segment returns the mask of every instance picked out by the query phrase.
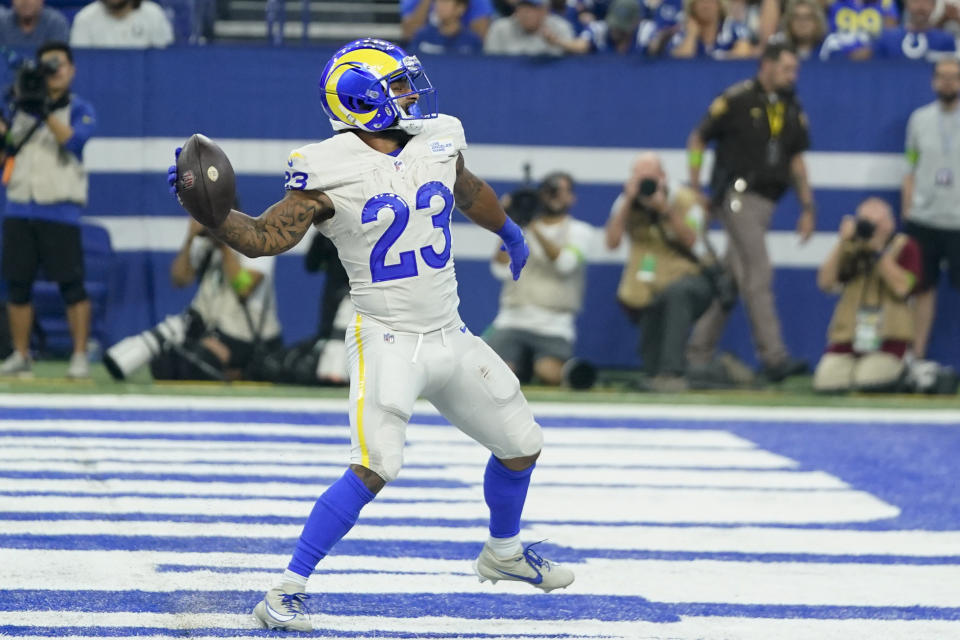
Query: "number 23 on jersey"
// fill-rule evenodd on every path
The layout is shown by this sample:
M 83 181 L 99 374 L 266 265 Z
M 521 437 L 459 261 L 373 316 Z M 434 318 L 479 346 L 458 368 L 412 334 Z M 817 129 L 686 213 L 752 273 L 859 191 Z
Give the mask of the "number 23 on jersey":
M 369 260 L 372 281 L 377 282 L 414 277 L 418 275 L 416 252 L 412 250 L 400 252 L 397 264 L 386 264 L 386 258 L 389 251 L 405 231 L 410 219 L 410 208 L 404 199 L 393 193 L 383 193 L 370 198 L 364 205 L 361 215 L 361 223 L 365 224 L 377 221 L 381 209 L 390 209 L 394 215 L 393 220 L 374 245 Z M 439 181 L 431 181 L 421 186 L 416 193 L 416 212 L 430 208 L 433 198 L 440 196 L 443 200 L 443 209 L 431 217 L 433 227 L 443 230 L 444 244 L 441 251 L 437 252 L 431 244 L 419 248 L 420 257 L 429 268 L 440 269 L 446 265 L 450 258 L 451 246 L 450 221 L 455 198 L 449 188 Z

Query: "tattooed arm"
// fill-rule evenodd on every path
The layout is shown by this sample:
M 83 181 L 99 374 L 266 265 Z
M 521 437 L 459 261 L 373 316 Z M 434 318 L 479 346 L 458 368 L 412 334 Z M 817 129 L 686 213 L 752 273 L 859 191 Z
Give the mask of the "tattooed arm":
M 529 249 L 519 226 L 508 218 L 493 189 L 484 181 L 467 170 L 462 155 L 457 155 L 457 176 L 454 187 L 455 202 L 462 212 L 476 224 L 499 235 L 503 242 L 502 248 L 509 256 L 510 269 L 514 280 L 518 279 L 529 255 Z
M 496 232 L 503 228 L 506 221 L 506 214 L 495 193 L 489 185 L 466 169 L 462 154 L 457 157 L 457 176 L 454 186 L 454 194 L 456 205 L 468 218 L 478 225 L 488 230 Z
M 310 226 L 328 219 L 334 215 L 334 209 L 331 199 L 325 194 L 318 191 L 304 191 L 290 190 L 283 199 L 266 210 L 263 214 L 256 218 L 251 217 L 237 210 L 232 210 L 220 226 L 209 231 L 215 236 L 238 251 L 249 257 L 279 254 L 295 246 L 302 238 Z

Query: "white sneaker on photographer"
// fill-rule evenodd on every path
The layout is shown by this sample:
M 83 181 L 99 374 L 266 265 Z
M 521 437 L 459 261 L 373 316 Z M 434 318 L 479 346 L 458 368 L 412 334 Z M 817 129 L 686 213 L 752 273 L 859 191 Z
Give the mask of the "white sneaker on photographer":
M 22 356 L 18 351 L 14 350 L 12 354 L 5 359 L 0 367 L 0 376 L 28 378 L 32 376 L 32 358 Z
M 84 379 L 90 377 L 90 369 L 89 362 L 85 353 L 74 353 L 71 358 L 69 366 L 66 373 L 66 377 L 73 379 Z

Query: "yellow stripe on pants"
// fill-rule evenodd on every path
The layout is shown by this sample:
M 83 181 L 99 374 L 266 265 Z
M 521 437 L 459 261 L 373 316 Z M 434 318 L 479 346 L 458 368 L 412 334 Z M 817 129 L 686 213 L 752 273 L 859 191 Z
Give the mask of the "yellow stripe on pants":
M 361 316 L 357 314 L 355 326 L 355 339 L 357 344 L 359 365 L 359 371 L 357 387 L 357 409 L 356 414 L 358 439 L 361 450 L 361 465 L 369 469 L 369 454 L 365 440 L 363 424 L 363 413 L 365 393 L 365 369 L 362 340 L 361 335 Z

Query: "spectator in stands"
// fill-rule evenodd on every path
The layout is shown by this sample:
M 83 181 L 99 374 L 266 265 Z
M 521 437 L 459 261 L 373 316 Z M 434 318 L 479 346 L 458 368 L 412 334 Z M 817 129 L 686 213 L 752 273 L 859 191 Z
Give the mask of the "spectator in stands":
M 435 54 L 455 53 L 464 54 L 473 54 L 481 52 L 483 48 L 483 41 L 479 35 L 465 27 L 462 20 L 469 6 L 469 0 L 435 0 L 433 14 L 435 18 L 435 23 L 427 24 L 418 31 L 411 42 L 409 49 L 418 53 Z
M 546 0 L 520 0 L 512 16 L 499 18 L 491 25 L 484 42 L 484 52 L 489 54 L 512 55 L 563 55 L 565 51 L 564 46 L 574 38 L 573 28 L 566 20 L 549 12 Z
M 232 380 L 255 377 L 259 358 L 283 347 L 274 286 L 275 257 L 247 258 L 208 234 L 201 224 L 190 218 L 185 242 L 171 264 L 170 275 L 174 287 L 186 287 L 196 283 L 198 287 L 187 312 L 177 316 L 170 316 L 154 328 L 125 339 L 108 349 L 104 355 L 104 364 L 115 379 L 123 380 L 148 362 L 156 379 L 223 379 Z
M 69 25 L 64 15 L 56 9 L 45 7 L 43 0 L 12 0 L 11 11 L 0 10 L 0 45 L 15 49 L 24 49 L 35 50 L 44 43 L 50 41 L 66 42 L 69 38 Z
M 746 25 L 733 19 L 726 14 L 722 0 L 684 0 L 685 23 L 682 29 L 674 35 L 668 44 L 669 54 L 675 58 L 697 58 L 710 57 L 718 59 L 726 59 L 750 57 L 754 54 L 751 42 L 751 35 Z
M 727 257 L 745 304 L 763 373 L 769 381 L 777 381 L 806 371 L 807 364 L 790 356 L 782 337 L 772 291 L 773 271 L 766 245 L 766 236 L 777 202 L 790 186 L 794 187 L 802 209 L 796 227 L 802 243 L 808 241 L 815 229 L 815 204 L 808 180 L 803 153 L 809 146 L 807 121 L 794 90 L 799 66 L 796 55 L 783 43 L 769 43 L 765 47 L 757 77 L 734 85 L 713 101 L 704 119 L 690 134 L 687 145 L 691 187 L 699 191 L 702 153 L 708 141 L 717 140 L 716 156 L 711 183 L 713 215 L 722 221 L 728 236 Z M 688 354 L 692 367 L 709 369 L 729 314 L 715 304 L 703 317 L 695 329 Z
M 585 26 L 583 30 L 577 38 L 559 43 L 570 53 L 581 54 L 592 52 L 626 54 L 642 51 L 642 44 L 640 40 L 641 8 L 638 0 L 613 0 L 604 19 L 593 21 Z
M 609 249 L 618 248 L 625 234 L 629 241 L 629 253 L 617 292 L 618 299 L 632 321 L 639 325 L 641 332 L 640 352 L 644 370 L 654 391 L 673 392 L 687 389 L 685 350 L 690 331 L 697 319 L 706 311 L 714 297 L 714 290 L 693 250 L 703 232 L 705 217 L 696 192 L 686 187 L 669 187 L 660 159 L 655 153 L 645 153 L 637 158 L 631 175 L 613 206 L 605 229 L 606 245 Z
M 643 16 L 639 34 L 640 46 L 644 54 L 653 57 L 661 55 L 664 51 L 666 46 L 682 26 L 680 21 L 683 17 L 683 0 L 643 0 L 641 7 Z
M 923 279 L 915 300 L 916 335 L 913 352 L 919 360 L 926 358 L 929 339 L 935 315 L 936 291 L 940 279 L 941 263 L 946 262 L 950 285 L 955 289 L 960 289 L 960 174 L 960 60 L 950 58 L 938 61 L 934 67 L 933 88 L 938 99 L 914 111 L 908 121 L 906 137 L 906 153 L 910 168 L 902 185 L 902 217 L 906 222 L 905 231 L 919 243 L 923 253 Z
M 839 240 L 818 271 L 817 284 L 824 292 L 841 294 L 828 329 L 828 346 L 815 371 L 813 383 L 815 391 L 834 392 L 851 390 L 870 391 L 895 391 L 905 369 L 904 357 L 914 338 L 914 325 L 910 303 L 910 296 L 921 277 L 921 259 L 919 246 L 910 237 L 895 232 L 895 222 L 890 206 L 878 198 L 869 198 L 858 207 L 856 217 L 844 216 L 840 226 Z
M 776 35 L 777 41 L 783 42 L 796 50 L 798 58 L 802 60 L 813 59 L 826 60 L 849 56 L 853 52 L 864 50 L 869 51 L 870 39 L 863 33 L 842 32 L 829 33 L 824 11 L 817 0 L 791 0 L 788 4 L 781 23 L 781 31 Z
M 95 0 L 78 12 L 74 19 L 71 34 L 71 46 L 79 48 L 140 48 L 165 47 L 173 43 L 173 33 L 171 25 L 165 12 L 159 5 L 151 0 Z
M 598 19 L 590 10 L 584 8 L 583 3 L 579 3 L 574 1 L 570 2 L 566 0 L 549 0 L 549 5 L 551 13 L 566 20 L 572 27 L 575 35 L 579 35 L 588 24 Z M 515 9 L 512 5 L 509 14 Z
M 8 164 L 12 162 L 6 193 L 6 212 L 3 220 L 2 273 L 8 289 L 8 314 L 14 351 L 0 366 L 0 375 L 29 375 L 33 372 L 29 344 L 34 315 L 31 297 L 33 284 L 41 265 L 48 279 L 58 282 L 64 302 L 73 345 L 73 352 L 67 374 L 72 379 L 89 377 L 89 365 L 86 352 L 90 326 L 91 308 L 84 285 L 84 266 L 80 226 L 81 209 L 87 204 L 88 180 L 82 161 L 82 151 L 95 126 L 95 112 L 86 101 L 71 93 L 71 85 L 76 72 L 71 49 L 63 42 L 47 42 L 39 48 L 36 55 L 41 64 L 57 70 L 46 78 L 46 96 L 34 96 L 15 91 L 15 109 L 8 128 L 0 119 L 0 135 L 6 135 Z
M 939 28 L 947 31 L 956 35 L 960 35 L 960 0 L 938 0 L 931 18 L 931 21 Z
M 835 0 L 829 5 L 828 22 L 831 32 L 862 34 L 872 40 L 878 38 L 884 29 L 896 28 L 900 21 L 899 9 L 896 0 Z
M 409 41 L 428 23 L 436 23 L 437 18 L 434 0 L 401 0 L 400 6 L 403 41 Z M 468 0 L 468 7 L 461 19 L 465 27 L 476 34 L 481 40 L 485 37 L 495 14 L 490 0 Z
M 906 13 L 904 26 L 884 30 L 875 41 L 873 51 L 874 57 L 925 60 L 939 56 L 954 54 L 956 50 L 956 40 L 954 35 L 936 27 L 931 18 L 936 4 L 936 0 L 906 0 Z
M 538 187 L 539 204 L 532 220 L 524 225 L 530 248 L 530 254 L 522 279 L 512 280 L 507 252 L 499 249 L 492 258 L 491 269 L 495 277 L 502 281 L 499 311 L 485 340 L 522 379 L 531 367 L 542 384 L 559 386 L 564 378 L 564 366 L 573 356 L 576 317 L 581 308 L 584 290 L 586 265 L 585 258 L 594 231 L 591 226 L 572 217 L 569 211 L 576 201 L 572 176 L 557 171 L 546 176 Z
M 751 34 L 758 55 L 763 46 L 778 30 L 783 7 L 779 0 L 730 0 L 729 14 L 733 19 L 745 24 Z

